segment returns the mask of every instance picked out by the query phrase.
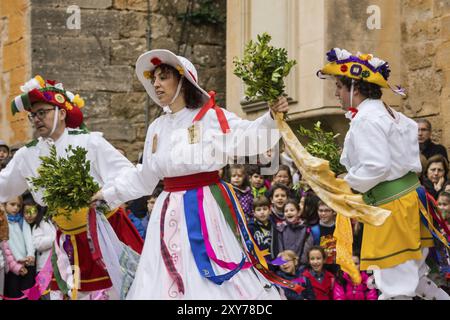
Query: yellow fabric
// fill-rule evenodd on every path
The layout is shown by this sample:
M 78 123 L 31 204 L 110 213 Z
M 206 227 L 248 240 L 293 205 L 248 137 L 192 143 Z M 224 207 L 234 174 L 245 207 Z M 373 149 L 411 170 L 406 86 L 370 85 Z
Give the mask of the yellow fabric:
M 356 267 L 352 258 L 353 252 L 352 248 L 353 242 L 353 232 L 351 223 L 350 219 L 338 213 L 336 217 L 335 231 L 333 235 L 336 240 L 336 263 L 340 265 L 341 269 L 349 275 L 353 283 L 359 285 L 361 282 L 361 275 L 359 271 Z
M 363 64 L 356 62 L 351 62 L 340 64 L 334 62 L 330 62 L 325 65 L 321 71 L 322 74 L 341 76 L 346 76 L 346 77 L 364 81 L 376 84 L 384 88 L 390 88 L 387 82 L 384 78 L 379 72 L 375 73 Z M 362 70 L 361 74 L 365 72 L 370 76 L 367 77 L 362 77 L 361 75 L 357 76 L 351 74 L 350 69 L 355 65 L 361 66 Z M 341 67 L 345 65 L 347 67 L 345 72 L 342 71 Z
M 58 227 L 64 234 L 69 235 L 76 235 L 86 231 L 87 229 L 87 216 L 90 208 L 84 208 L 72 213 L 70 219 L 62 214 L 55 216 L 52 218 Z M 108 218 L 117 212 L 118 208 L 104 215 Z
M 378 226 L 382 224 L 391 213 L 387 210 L 383 209 L 379 207 L 375 207 L 365 204 L 360 194 L 354 194 L 348 184 L 342 179 L 336 178 L 334 173 L 330 170 L 328 161 L 311 156 L 302 145 L 283 118 L 283 114 L 276 114 L 275 117 L 278 129 L 279 129 L 284 142 L 303 178 L 314 191 L 321 200 L 322 200 L 335 211 L 348 218 L 354 218 L 366 224 Z
M 77 245 L 75 236 L 70 236 L 70 239 L 73 247 L 74 257 L 74 272 L 73 276 L 74 280 L 74 284 L 72 292 L 72 300 L 77 300 L 78 289 L 80 286 L 80 278 L 81 278 L 79 265 L 79 261 Z
M 386 220 L 382 226 L 364 225 L 363 239 L 361 253 L 361 270 L 378 268 L 382 269 L 386 268 L 390 268 L 413 259 L 419 259 L 422 257 L 421 248 L 432 246 L 432 241 L 421 241 L 422 237 L 427 238 L 431 238 L 430 232 L 421 226 L 419 207 L 420 202 L 416 191 L 413 191 L 398 199 L 383 205 L 381 207 L 391 211 L 392 213 Z

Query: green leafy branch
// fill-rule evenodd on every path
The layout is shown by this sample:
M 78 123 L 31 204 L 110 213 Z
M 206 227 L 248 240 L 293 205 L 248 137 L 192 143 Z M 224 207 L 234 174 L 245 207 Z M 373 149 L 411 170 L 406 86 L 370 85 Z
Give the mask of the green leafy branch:
M 312 130 L 307 129 L 300 125 L 299 134 L 304 137 L 307 137 L 309 140 L 305 148 L 310 154 L 316 157 L 324 159 L 329 161 L 330 169 L 337 175 L 338 175 L 346 171 L 345 167 L 340 164 L 340 148 L 335 139 L 340 135 L 332 132 L 328 132 L 324 131 L 321 127 L 321 122 L 319 121 L 314 124 L 314 126 Z
M 271 103 L 275 101 L 281 96 L 285 94 L 285 88 L 284 79 L 289 73 L 291 69 L 297 61 L 288 59 L 287 50 L 283 48 L 276 48 L 270 45 L 271 37 L 268 33 L 263 33 L 262 35 L 258 35 L 256 43 L 251 40 L 245 47 L 243 59 L 234 58 L 233 62 L 235 66 L 234 74 L 243 80 L 246 87 L 245 92 L 246 96 L 246 100 L 250 101 L 261 100 Z
M 50 218 L 62 214 L 70 219 L 71 213 L 89 206 L 91 198 L 100 188 L 90 174 L 90 161 L 86 159 L 87 150 L 81 147 L 73 148 L 70 144 L 66 150 L 67 158 L 58 157 L 55 146 L 50 147 L 50 155 L 39 157 L 42 161 L 41 165 L 38 169 L 39 176 L 27 179 L 32 185 L 33 191 L 43 190 L 43 201 L 48 207 L 46 218 Z

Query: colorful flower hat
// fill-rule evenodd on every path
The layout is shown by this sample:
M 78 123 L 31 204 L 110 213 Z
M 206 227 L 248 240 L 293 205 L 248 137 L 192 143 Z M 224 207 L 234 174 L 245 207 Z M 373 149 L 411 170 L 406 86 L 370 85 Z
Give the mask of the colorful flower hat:
M 178 72 L 190 82 L 203 94 L 204 98 L 203 103 L 206 103 L 210 97 L 206 91 L 199 86 L 197 72 L 193 64 L 187 59 L 181 56 L 178 56 L 168 50 L 162 49 L 155 49 L 142 54 L 138 59 L 136 63 L 136 73 L 139 80 L 143 85 L 147 92 L 154 102 L 161 106 L 162 105 L 158 98 L 154 87 L 151 81 L 155 68 L 161 64 L 166 64 L 171 66 L 178 70 Z
M 11 103 L 11 108 L 13 115 L 19 112 L 26 111 L 30 112 L 33 103 L 42 102 L 50 104 L 66 110 L 66 125 L 70 128 L 77 128 L 83 123 L 83 115 L 80 109 L 84 107 L 84 100 L 79 95 L 75 95 L 71 92 L 65 90 L 62 83 L 56 83 L 55 81 L 47 80 L 45 81 L 41 76 L 37 75 L 22 86 L 20 88 L 23 93 L 15 98 Z
M 334 48 L 327 53 L 328 62 L 322 69 L 317 72 L 317 76 L 323 79 L 327 76 L 343 76 L 376 84 L 383 88 L 389 88 L 396 93 L 405 96 L 405 90 L 399 86 L 395 88 L 390 85 L 387 81 L 391 71 L 388 63 L 370 54 L 361 54 L 353 55 L 345 49 Z

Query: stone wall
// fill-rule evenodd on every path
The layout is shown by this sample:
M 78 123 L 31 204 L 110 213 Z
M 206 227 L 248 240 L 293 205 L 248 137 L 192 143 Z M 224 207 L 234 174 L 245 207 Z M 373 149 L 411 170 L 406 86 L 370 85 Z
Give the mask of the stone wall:
M 412 118 L 426 118 L 433 124 L 433 140 L 443 144 L 450 150 L 450 26 L 450 0 L 402 0 L 402 12 L 401 16 L 402 30 L 402 56 L 403 62 L 402 79 L 404 86 L 408 89 L 409 95 L 402 105 L 403 112 Z
M 103 131 L 106 137 L 112 144 L 125 150 L 129 159 L 135 162 L 143 148 L 147 125 L 160 114 L 160 108 L 150 102 L 143 88 L 134 73 L 134 64 L 139 55 L 150 49 L 157 48 L 169 49 L 190 59 L 198 68 L 200 84 L 207 90 L 212 89 L 217 90 L 219 102 L 224 102 L 225 82 L 225 24 L 213 24 L 193 25 L 189 19 L 183 20 L 183 16 L 191 3 L 196 4 L 195 11 L 202 1 L 176 0 L 102 0 L 98 1 L 76 0 L 31 0 L 32 58 L 32 73 L 63 82 L 66 88 L 81 95 L 86 100 L 86 106 L 83 110 L 89 130 Z M 66 24 L 68 18 L 73 14 L 66 11 L 70 5 L 77 5 L 80 9 L 81 24 L 79 29 L 69 29 Z M 225 0 L 216 3 L 217 12 L 225 12 Z
M 28 0 L 18 0 L 16 1 L 0 1 L 0 140 L 4 140 L 11 145 L 27 140 L 31 134 L 31 128 L 26 116 L 22 114 L 13 117 L 10 110 L 10 102 L 16 95 L 20 94 L 19 86 L 25 82 L 30 77 L 30 28 L 29 23 L 30 5 Z

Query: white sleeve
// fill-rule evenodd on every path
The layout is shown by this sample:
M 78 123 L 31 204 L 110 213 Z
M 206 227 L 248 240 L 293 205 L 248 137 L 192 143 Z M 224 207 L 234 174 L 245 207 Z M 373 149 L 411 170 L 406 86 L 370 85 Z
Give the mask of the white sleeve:
M 352 166 L 345 177 L 345 179 L 352 188 L 360 192 L 366 192 L 378 184 L 384 181 L 389 174 L 391 159 L 388 142 L 388 130 L 382 128 L 381 124 L 373 120 L 366 119 L 357 122 L 351 129 L 351 142 L 353 146 L 354 154 L 348 154 L 348 157 L 352 157 L 352 161 L 355 165 Z
M 134 168 L 133 164 L 106 140 L 103 137 L 101 133 L 97 132 L 92 132 L 90 135 L 88 147 L 89 151 L 94 151 L 95 156 L 94 169 L 101 180 L 102 185 L 107 187 L 113 184 L 115 179 L 120 173 L 123 170 Z
M 33 239 L 33 245 L 37 251 L 42 252 L 51 249 L 56 236 L 56 231 L 51 224 L 45 221 L 41 221 L 40 226 L 38 227 L 34 227 L 32 231 Z
M 25 242 L 27 254 L 25 255 L 34 257 L 35 255 L 35 249 L 33 243 L 33 239 L 31 229 L 29 224 L 25 221 L 23 221 L 22 230 Z
M 153 138 L 154 129 L 153 129 L 158 121 L 156 120 L 149 127 L 145 141 L 143 156 L 143 164 L 136 167 L 127 168 L 120 173 L 114 180 L 114 184 L 109 184 L 102 189 L 103 196 L 110 208 L 116 208 L 121 204 L 133 199 L 139 198 L 143 196 L 151 194 L 158 183 L 160 179 L 157 174 L 154 173 L 150 166 L 151 160 L 151 147 L 149 151 L 149 145 Z
M 280 137 L 279 129 L 277 129 L 275 120 L 271 116 L 269 111 L 253 121 L 239 118 L 237 115 L 222 108 L 227 119 L 230 129 L 230 133 L 223 134 L 215 111 L 211 110 L 207 113 L 208 119 L 204 119 L 212 124 L 215 148 L 224 153 L 229 157 L 238 156 L 249 156 L 262 154 L 276 145 Z
M 20 149 L 11 160 L 8 164 L 7 167 L 0 171 L 0 202 L 5 202 L 9 200 L 14 197 L 18 196 L 22 194 L 27 190 L 28 186 L 25 178 L 22 174 L 21 167 L 24 157 L 25 149 Z

